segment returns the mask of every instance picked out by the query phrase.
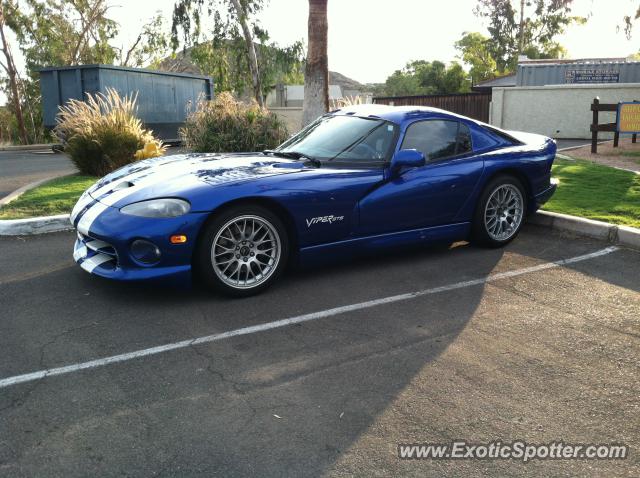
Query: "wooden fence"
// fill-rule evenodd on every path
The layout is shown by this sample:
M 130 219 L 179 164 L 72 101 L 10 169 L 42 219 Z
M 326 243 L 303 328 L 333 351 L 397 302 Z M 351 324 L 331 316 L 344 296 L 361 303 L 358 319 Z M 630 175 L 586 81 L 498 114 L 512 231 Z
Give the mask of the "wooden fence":
M 410 96 L 384 97 L 376 97 L 372 99 L 375 104 L 382 104 L 398 106 L 412 105 L 415 106 L 427 106 L 434 107 L 449 111 L 476 119 L 485 122 L 489 122 L 489 107 L 491 100 L 491 94 L 475 93 L 468 93 L 466 94 L 434 95 Z

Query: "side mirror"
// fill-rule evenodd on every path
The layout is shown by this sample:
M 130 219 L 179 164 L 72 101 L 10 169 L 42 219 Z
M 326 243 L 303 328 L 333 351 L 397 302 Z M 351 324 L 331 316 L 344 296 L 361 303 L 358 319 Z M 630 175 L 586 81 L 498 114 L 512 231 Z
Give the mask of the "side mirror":
M 404 149 L 396 152 L 393 157 L 391 161 L 391 170 L 396 171 L 404 167 L 419 167 L 425 165 L 426 161 L 423 153 L 415 149 Z

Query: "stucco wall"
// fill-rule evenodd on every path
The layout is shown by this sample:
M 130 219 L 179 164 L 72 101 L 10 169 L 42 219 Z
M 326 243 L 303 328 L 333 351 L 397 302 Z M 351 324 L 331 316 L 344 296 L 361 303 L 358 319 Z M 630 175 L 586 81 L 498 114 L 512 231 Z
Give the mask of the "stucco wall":
M 599 97 L 601 103 L 616 103 L 622 101 L 640 100 L 640 84 L 624 84 L 582 85 L 558 85 L 527 87 L 493 88 L 490 112 L 490 123 L 504 129 L 540 133 L 557 139 L 568 138 L 586 139 L 591 137 L 590 126 L 592 119 L 590 105 L 595 97 Z M 615 122 L 615 113 L 600 112 L 599 123 Z M 607 139 L 612 137 L 612 133 L 599 133 L 599 138 Z
M 302 107 L 269 107 L 269 110 L 279 116 L 286 124 L 288 129 L 291 134 L 298 132 L 301 128 L 302 120 Z

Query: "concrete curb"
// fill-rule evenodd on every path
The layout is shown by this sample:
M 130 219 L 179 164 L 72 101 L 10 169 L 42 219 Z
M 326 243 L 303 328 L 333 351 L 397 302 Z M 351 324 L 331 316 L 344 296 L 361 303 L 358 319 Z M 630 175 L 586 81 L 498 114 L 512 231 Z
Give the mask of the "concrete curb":
M 66 173 L 52 176 L 30 183 L 17 189 L 10 193 L 6 196 L 0 199 L 0 206 L 6 205 L 19 197 L 27 191 L 36 187 L 46 182 L 59 178 L 76 174 L 74 173 Z
M 620 226 L 604 222 L 573 216 L 563 214 L 544 211 L 539 211 L 528 219 L 529 224 L 530 223 L 560 231 L 573 233 L 584 236 L 606 241 L 610 243 L 640 249 L 640 229 L 624 226 Z
M 44 144 L 22 145 L 0 146 L 0 151 L 35 151 L 52 150 L 54 146 L 59 146 L 55 143 L 53 144 Z
M 62 214 L 62 215 L 10 220 L 0 220 L 0 236 L 7 236 L 30 235 L 69 230 L 73 228 L 69 220 L 69 214 Z

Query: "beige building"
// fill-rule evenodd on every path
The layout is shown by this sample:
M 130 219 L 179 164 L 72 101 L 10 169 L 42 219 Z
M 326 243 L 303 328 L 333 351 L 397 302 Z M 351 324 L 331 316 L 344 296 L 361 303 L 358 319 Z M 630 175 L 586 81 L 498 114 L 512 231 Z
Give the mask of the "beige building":
M 508 130 L 519 130 L 543 134 L 558 139 L 587 139 L 591 137 L 590 126 L 592 119 L 591 104 L 597 96 L 602 104 L 640 100 L 640 63 L 622 58 L 594 58 L 577 60 L 522 60 L 518 66 L 517 73 L 478 84 L 473 87 L 477 91 L 491 91 L 492 95 L 490 108 L 489 123 Z M 600 113 L 599 123 L 615 122 L 615 113 Z M 599 133 L 604 139 L 611 138 L 613 133 Z

